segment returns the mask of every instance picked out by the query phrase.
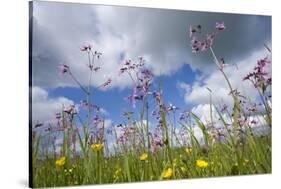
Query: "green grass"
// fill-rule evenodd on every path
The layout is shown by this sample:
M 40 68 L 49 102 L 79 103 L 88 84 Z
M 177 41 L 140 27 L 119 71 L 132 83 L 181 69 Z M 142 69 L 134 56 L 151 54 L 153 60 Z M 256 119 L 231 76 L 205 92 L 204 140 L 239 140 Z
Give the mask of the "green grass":
M 162 176 L 162 172 L 168 168 L 173 168 L 173 174 L 170 179 L 186 179 L 202 177 L 210 177 L 234 175 L 262 174 L 267 173 L 271 173 L 271 139 L 270 135 L 259 137 L 253 137 L 249 134 L 244 141 L 238 143 L 237 149 L 233 149 L 232 143 L 218 142 L 214 143 L 208 147 L 197 145 L 195 141 L 190 153 L 186 152 L 185 147 L 174 147 L 167 150 L 164 148 L 160 149 L 154 154 L 148 151 L 148 157 L 146 161 L 141 161 L 139 157 L 144 149 L 140 149 L 130 150 L 126 152 L 120 152 L 110 156 L 103 156 L 102 151 L 95 152 L 89 147 L 89 153 L 87 157 L 81 155 L 74 157 L 66 152 L 66 163 L 62 166 L 57 166 L 55 163 L 58 158 L 54 159 L 54 155 L 46 153 L 42 160 L 36 158 L 37 154 L 36 150 L 41 137 L 36 138 L 33 166 L 33 179 L 34 187 L 47 187 L 92 184 L 132 182 L 159 180 L 163 180 Z M 195 161 L 199 159 L 205 160 L 209 165 L 205 168 L 198 168 Z M 239 153 L 239 159 L 237 158 L 236 153 Z M 165 154 L 170 152 L 170 155 Z

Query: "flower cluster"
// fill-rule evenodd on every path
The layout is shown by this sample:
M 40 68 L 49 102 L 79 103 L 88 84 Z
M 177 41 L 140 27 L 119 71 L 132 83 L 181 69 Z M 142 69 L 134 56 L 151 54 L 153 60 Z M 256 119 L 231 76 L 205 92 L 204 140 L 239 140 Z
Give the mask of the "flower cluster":
M 256 88 L 260 88 L 262 90 L 263 94 L 270 85 L 271 87 L 272 81 L 272 79 L 270 75 L 267 70 L 268 66 L 271 64 L 271 60 L 267 57 L 264 58 L 257 61 L 257 65 L 254 67 L 254 71 L 249 73 L 249 74 L 244 77 L 243 80 L 249 80 L 253 83 Z
M 132 63 L 132 61 L 130 59 L 125 61 L 121 68 L 120 67 L 119 74 L 124 74 L 122 73 L 127 72 L 143 67 L 145 63 L 145 61 L 143 57 L 139 57 L 139 62 L 137 63 Z
M 122 74 L 126 71 L 130 77 L 134 85 L 133 87 L 132 94 L 126 97 L 125 99 L 133 104 L 134 109 L 135 107 L 137 99 L 138 100 L 143 100 L 144 97 L 148 95 L 152 94 L 152 92 L 150 92 L 150 87 L 152 83 L 154 76 L 153 72 L 149 69 L 144 67 L 144 63 L 145 61 L 141 56 L 139 59 L 139 63 L 137 64 L 131 62 L 131 60 L 127 60 L 124 64 L 120 70 L 120 74 Z
M 116 129 L 120 134 L 117 139 L 117 143 L 120 144 L 124 145 L 129 142 L 130 138 L 136 137 L 135 138 L 136 140 L 140 140 L 140 137 L 138 133 L 137 133 L 135 128 L 133 127 L 135 126 L 126 126 L 122 124 L 118 124 L 116 127 Z
M 192 52 L 195 53 L 206 51 L 208 49 L 213 45 L 214 40 L 217 33 L 215 32 L 207 33 L 205 37 L 202 37 L 202 35 L 200 36 L 204 39 L 199 39 L 198 35 L 195 34 L 201 34 L 202 26 L 200 25 L 196 25 L 198 26 L 190 26 L 189 29 L 189 37 L 191 40 L 191 44 Z M 215 28 L 218 30 L 223 30 L 226 28 L 224 24 L 225 23 L 216 23 Z

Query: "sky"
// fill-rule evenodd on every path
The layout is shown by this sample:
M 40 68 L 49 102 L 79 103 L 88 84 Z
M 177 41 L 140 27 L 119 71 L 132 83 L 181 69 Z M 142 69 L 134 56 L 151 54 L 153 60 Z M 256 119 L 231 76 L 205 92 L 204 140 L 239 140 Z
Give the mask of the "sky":
M 188 29 L 190 25 L 202 25 L 202 33 L 215 31 L 215 22 L 224 22 L 226 29 L 219 32 L 215 39 L 213 46 L 214 51 L 218 57 L 223 57 L 227 64 L 225 71 L 234 87 L 245 95 L 255 99 L 259 97 L 256 91 L 248 82 L 242 82 L 242 78 L 254 68 L 257 60 L 268 56 L 268 52 L 264 47 L 264 43 L 271 48 L 271 16 L 233 14 L 145 8 L 111 6 L 35 1 L 33 5 L 32 27 L 32 111 L 33 123 L 40 122 L 49 122 L 54 119 L 54 114 L 61 111 L 62 105 L 79 104 L 81 100 L 85 100 L 85 96 L 81 90 L 68 75 L 59 75 L 57 69 L 60 64 L 67 64 L 82 85 L 87 85 L 88 81 L 87 55 L 79 49 L 86 44 L 91 44 L 93 49 L 103 53 L 97 63 L 101 68 L 92 78 L 93 102 L 102 108 L 104 116 L 108 124 L 117 124 L 123 121 L 122 115 L 123 111 L 134 111 L 133 105 L 125 101 L 123 98 L 131 94 L 132 82 L 127 75 L 119 75 L 119 70 L 122 63 L 128 59 L 136 62 L 141 55 L 146 61 L 146 65 L 151 68 L 155 76 L 154 83 L 161 83 L 165 102 L 172 103 L 180 108 L 179 112 L 190 108 L 201 117 L 208 115 L 209 95 L 207 87 L 211 89 L 214 102 L 218 104 L 231 104 L 231 98 L 227 95 L 229 91 L 225 81 L 215 65 L 210 51 L 195 54 L 191 52 L 190 42 Z M 103 90 L 97 88 L 109 78 L 112 78 L 112 83 Z M 151 111 L 155 107 L 150 107 Z

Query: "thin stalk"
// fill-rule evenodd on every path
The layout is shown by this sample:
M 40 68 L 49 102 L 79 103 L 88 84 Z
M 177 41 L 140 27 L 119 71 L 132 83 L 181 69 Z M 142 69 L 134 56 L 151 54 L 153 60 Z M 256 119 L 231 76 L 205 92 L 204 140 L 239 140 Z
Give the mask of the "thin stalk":
M 88 92 L 82 85 L 75 77 L 69 69 L 69 74 L 71 77 L 79 86 L 87 95 L 88 93 Z

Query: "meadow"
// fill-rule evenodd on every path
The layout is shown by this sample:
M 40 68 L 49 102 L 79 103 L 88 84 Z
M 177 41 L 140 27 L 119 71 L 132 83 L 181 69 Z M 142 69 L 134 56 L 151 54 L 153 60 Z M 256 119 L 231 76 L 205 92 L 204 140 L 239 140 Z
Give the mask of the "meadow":
M 46 125 L 38 123 L 32 126 L 32 170 L 34 187 L 46 187 L 97 184 L 119 183 L 164 180 L 200 178 L 236 175 L 246 175 L 271 173 L 271 117 L 272 113 L 271 100 L 271 74 L 267 71 L 271 64 L 271 49 L 265 45 L 268 52 L 268 56 L 257 60 L 257 64 L 249 74 L 242 78 L 240 82 L 250 82 L 259 94 L 259 99 L 251 99 L 233 87 L 224 69 L 227 65 L 223 59 L 218 59 L 212 47 L 215 39 L 225 28 L 224 23 L 215 23 L 216 31 L 203 36 L 201 35 L 202 25 L 190 26 L 187 36 L 189 37 L 192 52 L 198 55 L 204 51 L 210 51 L 216 67 L 222 75 L 229 88 L 229 97 L 233 103 L 231 107 L 213 102 L 212 95 L 216 92 L 209 88 L 205 89 L 209 92 L 210 120 L 206 122 L 189 109 L 182 110 L 165 101 L 161 84 L 154 82 L 154 73 L 146 65 L 145 57 L 139 57 L 137 62 L 126 60 L 117 71 L 121 74 L 126 74 L 132 79 L 132 93 L 125 98 L 132 106 L 132 111 L 123 113 L 123 122 L 109 127 L 105 127 L 105 118 L 100 114 L 101 107 L 94 105 L 95 99 L 91 97 L 95 91 L 109 86 L 115 80 L 111 77 L 95 89 L 91 84 L 93 75 L 102 68 L 95 64 L 101 59 L 103 54 L 93 49 L 92 45 L 85 45 L 80 49 L 88 58 L 87 65 L 89 69 L 89 85 L 85 86 L 79 82 L 79 78 L 71 72 L 71 67 L 66 64 L 59 65 L 58 69 L 62 77 L 68 74 L 85 95 L 86 100 L 81 101 L 78 111 L 74 105 L 62 108 L 61 112 L 55 114 L 55 124 Z M 266 123 L 264 127 L 265 131 L 261 132 L 255 127 L 261 122 Z M 63 141 L 61 146 L 56 145 L 56 139 Z M 151 112 L 151 106 L 156 110 Z M 257 117 L 258 121 L 251 119 Z

